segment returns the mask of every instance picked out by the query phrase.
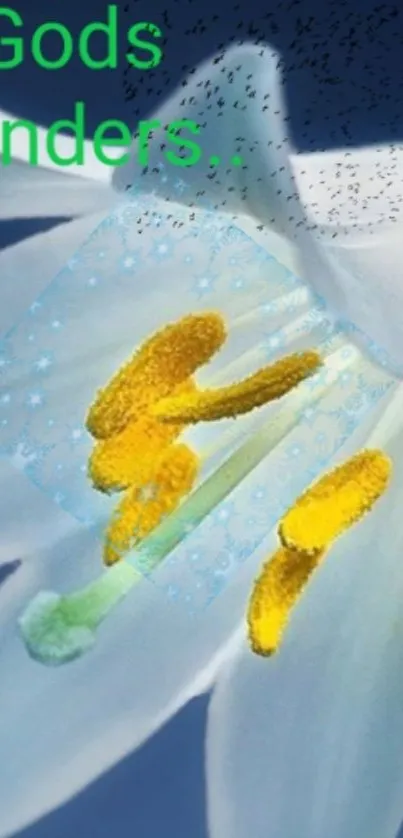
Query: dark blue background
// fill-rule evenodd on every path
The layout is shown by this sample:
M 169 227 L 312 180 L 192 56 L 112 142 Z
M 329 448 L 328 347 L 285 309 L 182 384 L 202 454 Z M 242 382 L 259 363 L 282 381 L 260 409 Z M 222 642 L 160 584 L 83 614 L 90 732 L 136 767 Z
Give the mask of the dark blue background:
M 381 3 L 377 0 L 202 0 L 136 0 L 119 3 L 119 42 L 120 68 L 116 70 L 92 71 L 75 55 L 67 67 L 54 73 L 37 67 L 30 54 L 30 42 L 34 31 L 43 22 L 55 19 L 65 24 L 75 37 L 90 20 L 106 20 L 107 3 L 103 0 L 54 4 L 54 0 L 17 0 L 12 5 L 24 20 L 25 60 L 20 67 L 1 74 L 0 101 L 4 109 L 46 125 L 57 119 L 71 116 L 74 101 L 82 100 L 86 102 L 87 136 L 91 138 L 98 124 L 106 118 L 122 119 L 134 128 L 139 118 L 145 118 L 172 90 L 191 68 L 220 48 L 240 39 L 253 41 L 259 37 L 276 47 L 284 57 L 286 68 L 286 88 L 293 138 L 298 150 L 313 150 L 395 140 L 403 137 L 403 85 L 401 67 L 403 40 L 403 10 L 392 3 Z M 164 60 L 155 71 L 143 73 L 128 67 L 125 57 L 127 30 L 135 21 L 151 19 L 161 27 L 166 37 Z M 14 224 L 0 223 L 0 248 L 37 230 L 41 223 L 22 220 Z M 47 35 L 46 48 L 58 55 L 60 39 Z M 1 35 L 16 35 L 12 25 L 0 18 Z M 135 100 L 125 101 L 124 84 L 136 88 Z M 43 220 L 42 229 L 54 223 Z M 103 55 L 101 40 L 97 45 Z
M 167 96 L 189 70 L 220 47 L 240 38 L 253 41 L 259 35 L 281 51 L 286 61 L 288 103 L 291 115 L 293 138 L 298 150 L 313 150 L 403 139 L 402 75 L 403 13 L 391 4 L 379 4 L 379 0 L 285 0 L 277 3 L 267 0 L 162 0 L 120 3 L 120 70 L 92 72 L 75 57 L 67 68 L 54 73 L 38 68 L 29 57 L 29 39 L 36 27 L 49 19 L 63 22 L 74 35 L 90 20 L 106 18 L 104 0 L 91 0 L 56 3 L 52 0 L 18 0 L 10 5 L 23 16 L 27 55 L 22 67 L 1 74 L 0 104 L 4 109 L 45 125 L 70 114 L 74 100 L 85 100 L 87 107 L 87 134 L 89 138 L 102 120 L 118 117 L 134 127 L 139 118 L 144 118 Z M 194 701 L 136 754 L 127 758 L 65 806 L 19 834 L 19 838 L 69 838 L 73 835 L 89 835 L 93 838 L 132 838 L 206 838 L 203 763 L 203 738 L 207 698 L 202 697 Z M 160 25 L 167 37 L 164 60 L 154 73 L 125 72 L 125 32 L 133 22 L 150 19 Z M 18 222 L 0 222 L 0 248 L 67 219 L 26 219 Z M 135 98 L 126 102 L 124 84 L 138 87 Z M 15 34 L 0 19 L 0 35 Z
M 207 838 L 204 794 L 205 790 L 203 762 L 203 736 L 207 703 L 207 697 L 201 697 L 194 700 L 136 753 L 122 760 L 118 765 L 92 784 L 72 801 L 42 819 L 32 826 L 18 833 L 18 838 L 71 838 L 75 836 L 94 838 Z

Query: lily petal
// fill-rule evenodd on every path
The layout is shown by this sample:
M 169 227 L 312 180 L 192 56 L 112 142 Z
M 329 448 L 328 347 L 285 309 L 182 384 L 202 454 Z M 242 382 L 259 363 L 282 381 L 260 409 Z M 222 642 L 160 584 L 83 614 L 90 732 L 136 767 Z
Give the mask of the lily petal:
M 337 316 L 352 329 L 356 339 L 379 360 L 386 362 L 401 376 L 403 368 L 401 309 L 403 301 L 401 270 L 403 255 L 401 192 L 403 180 L 403 146 L 401 143 L 349 150 L 348 154 L 329 152 L 304 155 L 291 155 L 291 163 L 302 200 L 307 207 L 308 225 L 301 226 L 298 241 L 300 248 L 299 276 L 308 277 L 310 285 L 324 298 Z M 315 203 L 312 204 L 310 186 L 315 182 Z M 337 182 L 337 199 L 328 185 Z M 352 178 L 358 187 L 352 200 Z
M 8 166 L 3 166 L 0 153 L 1 178 L 0 183 L 0 219 L 78 216 L 105 211 L 118 200 L 110 184 L 102 180 L 98 182 L 77 174 L 72 174 L 69 167 L 66 171 L 31 166 L 23 161 L 14 161 Z
M 97 646 L 85 658 L 56 670 L 45 668 L 30 659 L 17 632 L 17 621 L 30 598 L 43 586 L 68 591 L 88 583 L 97 572 L 102 546 L 92 534 L 60 509 L 13 466 L 0 459 L 0 516 L 2 523 L 1 558 L 5 561 L 18 555 L 22 560 L 22 567 L 0 590 L 0 666 L 2 674 L 0 739 L 3 764 L 6 768 L 0 787 L 1 838 L 12 834 L 68 799 L 144 741 L 191 697 L 207 689 L 226 659 L 240 610 L 253 579 L 253 569 L 245 566 L 222 594 L 210 606 L 207 620 L 204 608 L 192 616 L 184 600 L 172 601 L 168 594 L 169 586 L 177 585 L 178 571 L 174 556 L 184 565 L 192 562 L 192 546 L 174 551 L 173 562 L 162 569 L 162 576 L 140 582 L 114 618 L 107 621 Z M 221 559 L 222 547 L 211 536 L 211 525 L 201 529 L 200 541 L 213 565 Z
M 0 255 L 0 292 L 1 296 L 0 317 L 0 333 L 7 332 L 44 290 L 89 236 L 104 217 L 103 213 L 87 216 L 56 227 L 44 233 L 40 233 L 6 249 Z
M 169 282 L 155 282 L 155 266 L 150 259 L 141 270 L 150 270 L 153 281 L 128 284 L 127 273 L 116 282 L 115 265 L 121 254 L 116 246 L 110 250 L 110 263 L 101 260 L 100 273 L 105 279 L 97 297 L 89 284 L 79 286 L 88 300 L 87 307 L 73 294 L 70 325 L 77 329 L 77 339 L 59 341 L 60 331 L 49 331 L 59 320 L 64 291 L 80 280 L 80 266 L 55 280 L 32 313 L 23 311 L 59 268 L 63 259 L 72 255 L 84 230 L 94 226 L 94 218 L 80 220 L 15 248 L 1 256 L 0 267 L 8 262 L 11 291 L 6 310 L 7 318 L 19 321 L 4 340 L 2 348 L 14 348 L 22 364 L 11 365 L 12 390 L 17 400 L 12 426 L 1 426 L 2 443 L 8 427 L 13 434 L 8 460 L 0 459 L 0 519 L 2 523 L 1 551 L 4 561 L 21 557 L 23 566 L 0 590 L 0 667 L 2 672 L 0 746 L 6 776 L 0 785 L 1 837 L 11 834 L 63 802 L 147 738 L 189 698 L 207 688 L 227 655 L 226 650 L 255 571 L 242 566 L 215 600 L 213 569 L 228 557 L 226 518 L 207 520 L 187 543 L 172 551 L 169 562 L 149 580 L 142 581 L 102 631 L 102 639 L 88 657 L 55 671 L 31 661 L 17 632 L 17 621 L 32 596 L 43 587 L 69 592 L 89 583 L 101 567 L 102 541 L 58 506 L 45 471 L 40 475 L 41 459 L 36 461 L 30 445 L 50 444 L 59 440 L 34 412 L 26 451 L 23 434 L 27 421 L 25 387 L 32 388 L 33 363 L 55 339 L 58 364 L 56 374 L 47 373 L 46 386 L 57 428 L 62 428 L 61 454 L 57 462 L 63 458 L 63 442 L 74 418 L 83 421 L 90 398 L 140 340 L 165 322 L 188 312 L 193 294 L 183 262 L 173 265 L 171 276 L 175 276 L 175 295 Z M 78 470 L 73 447 L 68 448 L 65 464 L 71 499 L 82 509 L 82 488 L 99 497 L 84 480 L 76 490 L 74 484 Z M 243 302 L 234 300 L 225 287 L 218 290 L 214 306 L 230 317 L 245 309 Z M 249 262 L 248 275 L 251 305 L 259 304 L 262 292 L 261 266 Z M 99 235 L 78 253 L 87 267 L 101 248 Z M 277 291 L 288 273 L 271 262 L 271 278 Z M 194 616 L 189 613 L 185 587 L 202 601 Z M 182 246 L 200 257 L 205 244 L 196 252 L 192 233 Z M 230 359 L 243 351 L 243 332 L 231 348 Z M 261 473 L 249 478 L 247 496 L 262 480 Z M 50 243 L 59 232 L 58 248 L 52 264 Z M 178 587 L 178 578 L 183 590 L 178 602 L 172 601 L 171 592 Z M 213 594 L 207 621 L 204 608 L 211 586 Z M 19 354 L 27 338 L 33 358 Z M 31 323 L 35 323 L 36 344 L 29 342 Z M 193 564 L 199 545 L 203 547 L 198 568 Z M 153 247 L 158 236 L 153 230 L 146 247 Z M 251 548 L 246 536 L 242 547 L 246 556 Z M 75 399 L 78 412 L 75 418 L 69 412 Z M 20 471 L 25 468 L 37 487 Z M 246 517 L 246 503 L 237 501 Z M 75 236 L 67 238 L 74 224 Z M 103 243 L 111 233 L 107 226 Z
M 123 191 L 133 187 L 136 191 L 153 192 L 168 200 L 192 207 L 209 206 L 217 211 L 251 216 L 267 223 L 271 229 L 283 234 L 294 233 L 293 225 L 305 217 L 294 183 L 290 160 L 291 147 L 284 97 L 281 56 L 275 50 L 247 45 L 227 49 L 223 66 L 218 55 L 202 65 L 187 83 L 185 100 L 182 86 L 165 105 L 151 115 L 151 119 L 159 121 L 161 127 L 155 127 L 149 145 L 149 158 L 145 168 L 140 166 L 138 157 L 139 141 L 135 136 L 127 164 L 115 170 L 113 180 L 116 190 Z M 180 166 L 166 163 L 160 147 L 179 156 L 178 144 L 173 145 L 165 128 L 177 120 L 190 120 L 200 126 L 199 135 L 192 134 L 185 125 L 183 136 L 197 143 L 203 152 L 195 165 Z M 247 96 L 252 78 L 254 87 Z
M 356 838 L 360 835 L 395 838 L 400 823 L 403 786 L 403 762 L 400 744 L 403 734 L 403 576 L 402 572 L 403 530 L 401 524 L 403 465 L 402 434 L 386 448 L 394 463 L 395 472 L 389 489 L 370 514 L 332 547 L 294 612 L 282 647 L 275 659 L 257 659 L 242 641 L 235 660 L 217 686 L 210 711 L 207 756 L 211 838 L 265 838 L 269 836 L 316 838 Z M 355 435 L 355 448 L 366 443 L 362 433 Z
M 186 538 L 148 580 L 144 579 L 101 629 L 98 644 L 83 658 L 57 669 L 47 669 L 30 659 L 17 632 L 17 621 L 32 596 L 44 587 L 68 593 L 91 582 L 100 565 L 101 545 L 94 533 L 77 523 L 19 471 L 29 457 L 14 455 L 9 463 L 0 459 L 0 518 L 2 522 L 1 554 L 5 561 L 18 555 L 23 566 L 0 590 L 0 666 L 2 674 L 0 739 L 3 764 L 8 766 L 0 786 L 1 838 L 9 835 L 66 800 L 143 741 L 192 696 L 208 688 L 232 654 L 234 638 L 255 574 L 268 548 L 263 539 L 295 495 L 296 462 L 288 452 L 300 447 L 300 470 L 311 472 L 318 460 L 316 434 L 299 427 L 274 454 L 269 456 Z M 80 374 L 80 364 L 69 367 L 74 389 Z M 193 598 L 193 613 L 189 613 L 187 597 Z M 270 476 L 270 493 L 261 492 Z M 233 477 L 224 471 L 221 480 Z
M 147 235 L 135 236 L 133 217 L 138 211 L 132 207 L 132 229 L 122 229 L 118 215 L 86 251 L 79 270 L 60 277 L 47 295 L 44 320 L 37 319 L 37 333 L 53 341 L 53 324 L 59 337 L 60 305 L 65 304 L 70 340 L 57 342 L 58 372 L 47 379 L 47 393 L 56 421 L 56 430 L 45 432 L 62 453 L 49 470 L 36 471 L 37 483 L 53 496 L 49 498 L 16 469 L 27 465 L 24 453 L 12 446 L 27 423 L 26 400 L 36 354 L 31 355 L 30 328 L 25 321 L 9 336 L 8 345 L 19 360 L 11 375 L 13 394 L 19 398 L 10 444 L 10 463 L 0 460 L 0 514 L 4 526 L 1 549 L 23 559 L 22 569 L 0 591 L 0 664 L 4 686 L 1 692 L 1 755 L 7 770 L 0 786 L 1 837 L 8 835 L 64 801 L 143 741 L 191 696 L 208 687 L 232 651 L 233 635 L 263 552 L 246 562 L 270 525 L 286 509 L 302 472 L 315 470 L 318 458 L 327 460 L 327 448 L 319 453 L 315 434 L 309 426 L 292 435 L 277 457 L 268 456 L 250 472 L 242 459 L 238 466 L 247 475 L 241 487 L 232 485 L 226 500 L 175 549 L 149 580 L 144 579 L 100 630 L 100 642 L 83 658 L 56 670 L 46 669 L 29 658 L 16 629 L 17 620 L 30 598 L 44 585 L 66 593 L 91 582 L 100 562 L 101 545 L 94 534 L 60 509 L 54 501 L 53 467 L 64 466 L 71 513 L 82 514 L 84 492 L 94 493 L 81 476 L 71 446 L 62 464 L 67 421 L 83 417 L 89 398 L 127 356 L 126 351 L 164 323 L 189 312 L 192 293 L 184 256 L 189 256 L 201 270 L 204 251 L 209 250 L 217 222 L 216 216 L 201 241 L 190 228 L 179 257 L 171 261 L 169 273 L 157 270 L 151 254 L 160 234 L 147 238 L 149 251 L 139 257 L 141 280 L 133 287 L 134 269 L 118 276 L 117 265 L 123 254 L 115 243 L 126 234 L 125 248 L 131 246 L 133 265 Z M 290 177 L 283 109 L 274 53 L 257 67 L 257 50 L 234 51 L 232 57 L 242 65 L 242 73 L 255 72 L 261 91 L 272 95 L 266 128 L 277 150 L 273 157 L 264 148 L 256 156 L 256 173 L 263 168 L 267 177 L 253 185 L 248 210 L 265 207 L 265 218 L 280 230 L 287 228 L 286 206 L 300 212 Z M 266 302 L 271 282 L 281 294 L 284 275 L 271 260 L 269 284 L 265 268 L 257 267 L 253 257 L 246 260 L 248 276 L 248 303 L 256 307 Z M 230 285 L 231 271 L 221 266 L 218 272 L 223 281 L 212 296 L 215 304 L 230 319 L 245 311 L 244 299 L 235 296 Z M 86 304 L 81 302 L 92 290 L 86 268 L 94 259 L 99 269 L 100 293 Z M 223 355 L 228 363 L 251 347 L 242 333 Z M 233 155 L 235 135 L 224 125 L 218 150 Z M 257 136 L 256 107 L 232 128 L 246 127 L 249 135 Z M 243 208 L 243 178 L 235 176 L 235 203 L 221 209 Z M 336 437 L 340 431 L 329 433 L 325 411 L 316 428 L 317 435 Z M 34 438 L 44 430 L 35 412 L 27 422 Z M 262 511 L 261 490 L 270 475 L 270 494 Z M 278 204 L 275 192 L 283 187 L 291 203 Z M 186 171 L 194 186 L 199 176 L 197 165 Z M 143 204 L 147 220 L 159 204 Z M 160 194 L 173 199 L 172 179 Z M 297 468 L 287 446 L 300 451 Z M 195 600 L 195 614 L 189 615 L 186 598 Z M 43 249 L 38 267 L 46 267 L 47 253 Z M 26 264 L 24 294 L 31 276 Z M 271 162 L 275 175 L 266 189 Z M 57 434 L 61 426 L 64 434 L 59 449 Z M 84 297 L 74 295 L 74 280 Z M 221 480 L 234 480 L 222 469 Z M 162 242 L 165 256 L 172 242 Z M 210 139 L 216 139 L 214 119 Z M 282 441 L 281 427 L 273 435 Z M 332 405 L 339 410 L 337 392 Z M 272 469 L 282 477 L 273 481 Z M 206 620 L 205 603 L 211 605 Z M 103 517 L 97 508 L 96 522 Z M 288 416 L 285 427 L 293 427 Z M 220 194 L 218 205 L 226 203 Z M 214 199 L 215 189 L 206 196 Z
M 2 522 L 1 549 L 5 562 L 19 556 L 23 566 L 0 590 L 0 668 L 2 673 L 0 737 L 2 760 L 7 769 L 0 785 L 1 837 L 11 834 L 64 801 L 142 742 L 190 697 L 208 687 L 224 664 L 262 554 L 245 562 L 295 495 L 296 462 L 287 451 L 300 450 L 299 467 L 310 472 L 318 459 L 316 436 L 309 425 L 295 431 L 273 457 L 269 455 L 249 474 L 246 461 L 237 464 L 248 477 L 234 489 L 233 473 L 222 470 L 221 480 L 230 480 L 229 496 L 178 546 L 148 580 L 141 581 L 100 630 L 99 643 L 84 657 L 57 670 L 44 668 L 29 657 L 17 631 L 17 622 L 32 596 L 44 587 L 68 593 L 91 582 L 101 566 L 102 545 L 94 533 L 58 507 L 48 473 L 31 456 L 29 439 L 26 452 L 20 434 L 27 422 L 25 396 L 13 414 L 15 438 L 9 453 L 10 461 L 0 460 L 0 518 Z M 46 388 L 55 419 L 60 418 L 62 452 L 73 400 L 78 399 L 78 417 L 84 420 L 84 409 L 98 382 L 103 383 L 137 342 L 172 315 L 173 319 L 189 309 L 186 269 L 172 269 L 177 294 L 168 286 L 141 282 L 135 288 L 136 318 L 127 303 L 130 293 L 126 277 L 115 281 L 116 248 L 111 248 L 113 284 L 104 284 L 88 306 L 91 314 L 69 297 L 74 318 L 67 322 L 77 338 L 59 342 L 60 333 L 56 330 L 58 361 L 56 373 L 48 373 Z M 21 354 L 34 321 L 39 342 L 42 321 L 36 312 L 19 323 L 6 342 L 21 361 L 10 369 L 15 398 L 31 386 L 32 356 Z M 65 463 L 72 511 L 82 511 L 84 493 L 104 499 L 85 483 L 75 483 L 78 470 L 73 447 L 69 446 Z M 68 272 L 68 283 L 58 282 L 44 299 L 44 333 L 50 341 L 49 324 L 60 310 L 65 290 L 71 291 L 75 273 Z M 251 305 L 260 291 L 260 269 L 248 260 Z M 217 307 L 231 318 L 235 301 L 225 290 L 217 292 Z M 54 439 L 35 411 L 31 415 L 33 437 L 45 429 L 44 444 Z M 261 489 L 275 469 L 282 478 L 276 482 L 270 477 L 270 496 L 261 498 Z M 243 352 L 242 333 L 229 353 Z M 81 295 L 95 293 L 85 282 L 78 287 Z M 80 252 L 90 261 L 92 242 Z M 346 384 L 332 397 L 338 406 Z M 274 438 L 281 440 L 281 429 L 273 425 Z M 36 477 L 36 487 L 20 469 Z M 276 265 L 271 262 L 271 276 L 275 283 Z M 189 613 L 188 597 L 192 598 L 194 614 Z M 285 425 L 292 427 L 292 411 Z M 104 260 L 102 277 L 108 278 Z M 105 322 L 109 328 L 106 342 Z

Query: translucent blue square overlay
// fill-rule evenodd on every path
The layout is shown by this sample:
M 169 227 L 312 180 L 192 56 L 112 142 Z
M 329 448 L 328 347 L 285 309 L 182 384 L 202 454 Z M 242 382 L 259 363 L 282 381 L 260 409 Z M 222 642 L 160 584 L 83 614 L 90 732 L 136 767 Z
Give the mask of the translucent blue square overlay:
M 328 320 L 318 299 L 296 304 L 295 292 L 305 289 L 299 279 L 224 217 L 207 211 L 191 213 L 187 208 L 163 204 L 153 196 L 131 196 L 110 215 L 0 343 L 0 451 L 45 493 L 103 540 L 104 528 L 121 495 L 108 496 L 95 491 L 87 476 L 87 462 L 94 443 L 83 423 L 94 396 L 145 338 L 163 325 L 191 312 L 220 310 L 228 323 L 229 337 L 221 352 L 197 377 L 202 384 L 235 380 L 287 352 L 324 345 L 334 338 L 334 325 Z M 225 588 L 239 568 L 271 532 L 283 511 L 328 463 L 392 383 L 382 369 L 354 368 L 343 374 L 323 401 L 300 413 L 295 429 L 234 486 L 234 460 L 229 460 L 229 490 L 225 490 L 225 472 L 219 477 L 221 498 L 201 520 L 188 517 L 187 500 L 175 514 L 182 535 L 179 543 L 172 543 L 163 563 L 169 573 L 151 565 L 142 552 L 130 554 L 131 560 L 156 584 L 164 587 L 169 597 L 184 602 L 191 612 L 205 607 Z M 248 438 L 270 423 L 278 407 L 268 406 L 244 418 L 200 425 L 183 436 L 203 458 L 196 492 L 206 483 L 205 495 L 217 488 L 211 478 Z M 139 234 L 139 218 L 146 219 Z

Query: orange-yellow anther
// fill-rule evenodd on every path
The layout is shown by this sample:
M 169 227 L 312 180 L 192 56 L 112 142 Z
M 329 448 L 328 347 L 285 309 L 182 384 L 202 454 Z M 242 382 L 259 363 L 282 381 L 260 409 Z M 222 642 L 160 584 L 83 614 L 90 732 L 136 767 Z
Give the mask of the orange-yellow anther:
M 276 651 L 292 610 L 304 589 L 312 573 L 322 560 L 333 541 L 368 512 L 385 491 L 391 474 L 391 462 L 383 452 L 376 450 L 364 450 L 324 476 L 300 496 L 281 521 L 278 530 L 282 545 L 264 566 L 254 586 L 249 604 L 247 618 L 249 639 L 252 650 L 260 655 L 269 655 Z
M 302 381 L 316 372 L 321 364 L 320 356 L 314 350 L 290 355 L 271 365 L 265 367 L 240 382 L 216 389 L 196 390 L 189 394 L 172 395 L 159 401 L 152 406 L 151 411 L 161 422 L 171 422 L 194 423 L 201 421 L 211 421 L 244 414 L 271 401 L 278 399 L 294 388 Z
M 164 449 L 177 438 L 183 429 L 185 425 L 175 423 L 163 424 L 146 412 L 140 419 L 131 421 L 123 431 L 105 440 L 101 440 L 97 442 L 89 459 L 88 474 L 95 488 L 100 491 L 107 492 L 121 491 L 131 486 L 141 486 L 150 481 L 155 470 L 156 462 Z M 194 389 L 194 383 L 190 379 L 177 387 L 175 391 L 190 392 Z
M 226 331 L 224 322 L 220 314 L 213 312 L 188 315 L 177 322 L 166 326 L 151 337 L 138 349 L 130 361 L 123 366 L 105 387 L 99 391 L 95 400 L 89 411 L 86 422 L 87 429 L 95 438 L 104 439 L 122 431 L 131 420 L 141 417 L 150 405 L 157 400 L 170 394 L 175 387 L 188 378 L 217 352 L 226 339 Z
M 254 585 L 248 608 L 247 618 L 249 642 L 253 651 L 257 654 L 263 656 L 268 656 L 276 652 L 280 643 L 292 609 L 302 593 L 312 573 L 324 556 L 325 550 L 311 555 L 281 547 L 264 565 Z
M 313 553 L 326 547 L 346 529 L 361 519 L 371 508 L 387 487 L 391 473 L 391 461 L 383 452 L 376 450 L 364 450 L 327 474 L 305 491 L 279 523 L 279 537 L 284 546 L 306 552 Z
M 196 479 L 198 470 L 198 456 L 185 444 L 173 444 L 166 449 L 157 463 L 149 485 L 142 488 L 130 488 L 117 508 L 107 529 L 104 550 L 104 563 L 109 566 L 116 562 L 155 528 L 165 517 L 176 509 L 183 497 L 190 492 Z

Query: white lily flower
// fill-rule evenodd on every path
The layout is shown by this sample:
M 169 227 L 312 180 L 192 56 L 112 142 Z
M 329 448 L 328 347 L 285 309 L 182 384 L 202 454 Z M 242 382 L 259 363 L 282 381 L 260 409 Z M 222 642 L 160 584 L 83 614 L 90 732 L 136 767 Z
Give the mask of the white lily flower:
M 397 476 L 396 437 L 383 430 L 384 397 L 391 395 L 401 363 L 399 318 L 379 280 L 386 255 L 391 287 L 396 295 L 399 236 L 374 220 L 374 228 L 349 226 L 350 204 L 332 227 L 322 201 L 313 222 L 304 172 L 310 170 L 308 187 L 321 169 L 326 184 L 344 155 L 292 158 L 276 54 L 250 47 L 227 53 L 224 83 L 220 63 L 204 67 L 189 86 L 184 110 L 177 94 L 156 116 L 164 124 L 176 118 L 194 118 L 205 107 L 206 128 L 200 139 L 205 159 L 243 154 L 248 168 L 234 167 L 231 177 L 207 179 L 210 165 L 160 170 L 161 151 L 153 147 L 147 176 L 139 176 L 134 158 L 113 177 L 119 191 L 134 183 L 138 195 L 118 202 L 92 238 L 81 244 L 100 218 L 91 210 L 113 202 L 109 185 L 100 186 L 90 160 L 86 181 L 45 171 L 10 170 L 9 194 L 20 194 L 22 203 L 13 199 L 13 217 L 37 214 L 70 213 L 84 217 L 7 250 L 0 258 L 0 269 L 14 284 L 1 292 L 4 311 L 0 403 L 0 511 L 3 561 L 22 558 L 23 566 L 0 587 L 0 665 L 2 675 L 0 749 L 6 770 L 0 786 L 1 837 L 8 836 L 66 800 L 140 744 L 188 700 L 216 683 L 209 734 L 210 808 L 212 838 L 259 838 L 271 830 L 284 838 L 370 834 L 389 838 L 398 824 L 399 757 L 389 736 L 399 728 L 399 680 L 392 668 L 399 652 L 391 640 L 396 633 L 399 575 L 389 537 L 398 506 L 392 487 L 370 516 L 332 550 L 293 614 L 278 656 L 271 660 L 255 657 L 246 642 L 245 616 L 253 581 L 273 541 L 272 528 L 300 492 L 334 460 L 354 452 L 380 424 L 377 446 L 391 451 Z M 82 424 L 95 392 L 151 333 L 188 314 L 215 310 L 225 317 L 229 340 L 197 379 L 200 387 L 228 384 L 285 355 L 314 348 L 324 357 L 324 372 L 312 370 L 278 405 L 267 405 L 236 420 L 203 423 L 184 431 L 183 440 L 197 453 L 201 464 L 197 487 L 156 533 L 159 564 L 149 577 L 134 579 L 140 553 L 133 550 L 101 579 L 122 579 L 133 590 L 100 627 L 93 648 L 85 654 L 88 632 L 70 664 L 48 669 L 27 654 L 17 624 L 30 602 L 42 589 L 68 595 L 92 583 L 100 573 L 101 535 L 114 503 L 92 489 L 84 468 L 93 445 Z M 31 631 L 28 650 L 61 663 L 66 647 L 52 636 L 43 655 Z M 241 104 L 233 109 L 210 105 L 209 85 Z M 372 168 L 372 152 L 356 152 L 354 165 Z M 372 298 L 366 309 L 361 272 L 366 271 Z M 359 332 L 343 331 L 338 318 L 352 319 Z M 371 339 L 388 351 L 380 367 Z M 375 784 L 380 759 L 389 781 Z M 57 194 L 46 204 L 47 185 L 57 183 Z M 339 761 L 343 740 L 349 748 L 345 764 Z M 251 76 L 255 96 L 244 95 Z M 25 641 L 33 624 L 21 624 Z M 364 684 L 354 677 L 362 664 Z M 380 561 L 387 562 L 387 573 L 381 576 Z M 373 723 L 378 738 L 367 735 Z M 175 400 L 163 409 L 178 410 Z M 356 789 L 357 805 L 348 797 Z

